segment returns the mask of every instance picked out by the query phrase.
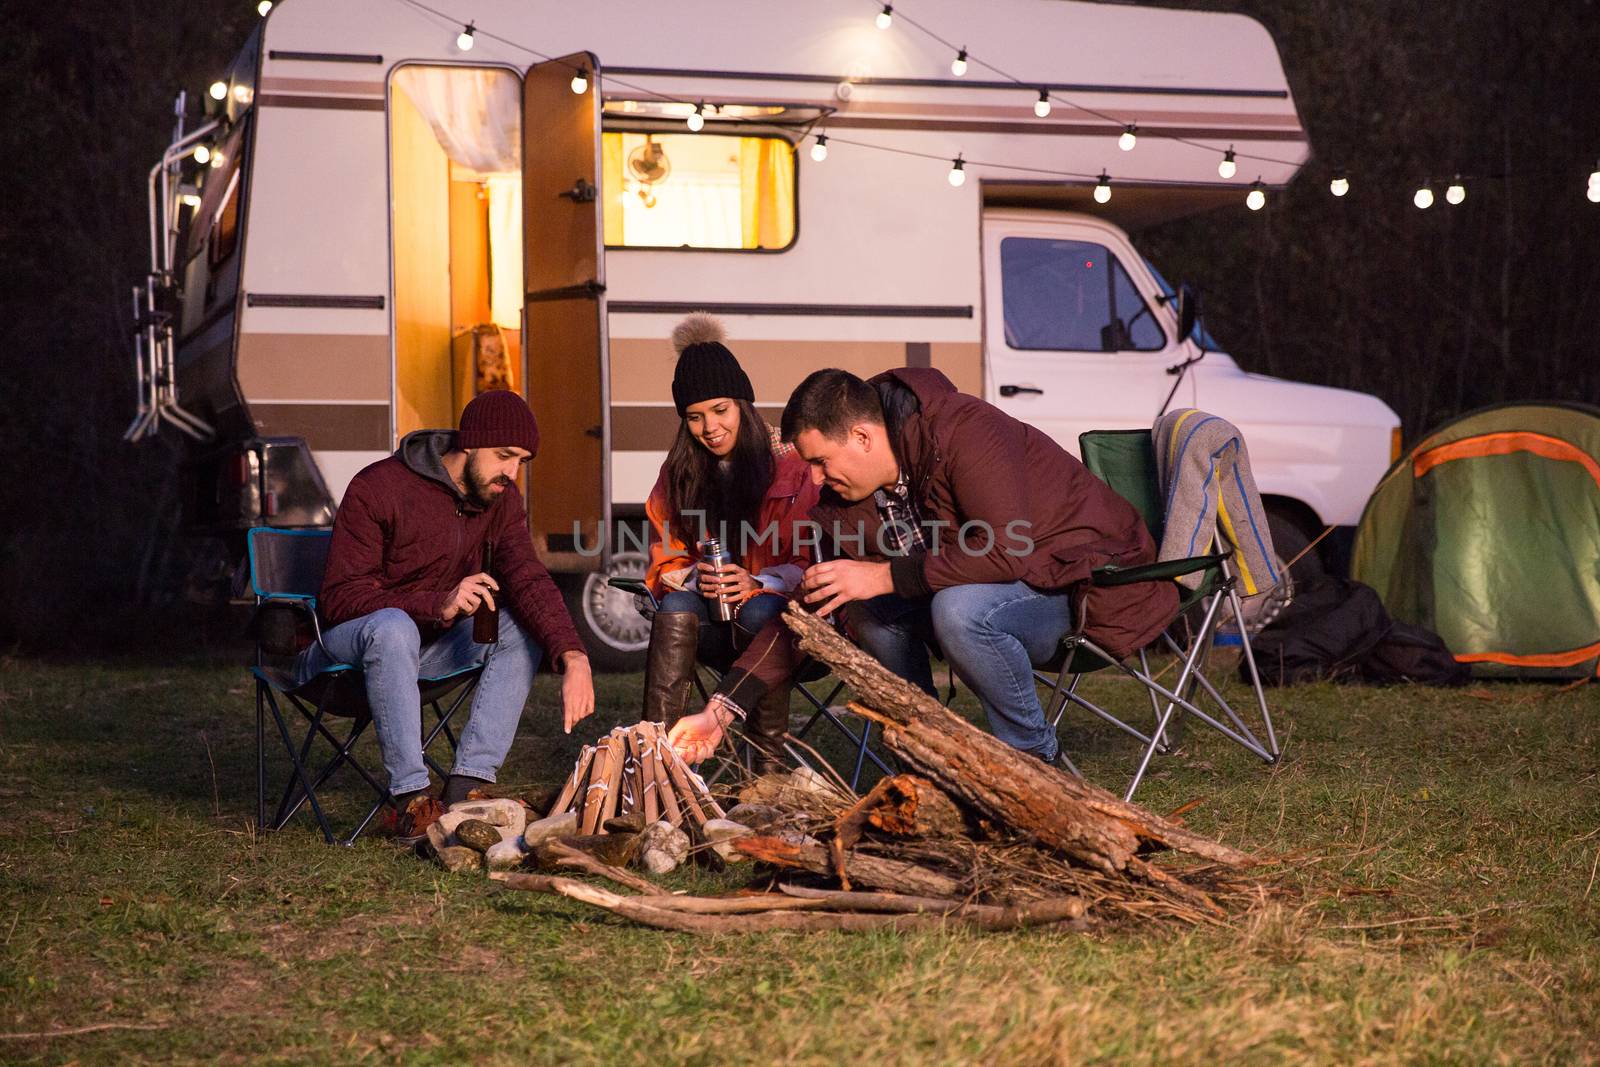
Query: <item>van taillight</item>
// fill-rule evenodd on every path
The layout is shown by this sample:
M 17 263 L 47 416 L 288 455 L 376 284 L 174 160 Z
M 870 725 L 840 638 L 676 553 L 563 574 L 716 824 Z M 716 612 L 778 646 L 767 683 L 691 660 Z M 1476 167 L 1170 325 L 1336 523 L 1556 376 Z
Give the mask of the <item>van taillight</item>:
M 235 458 L 232 468 L 233 481 L 236 486 L 241 488 L 247 486 L 250 481 L 250 467 L 248 453 L 241 452 Z
M 1400 457 L 1402 453 L 1402 431 L 1401 427 L 1397 426 L 1391 430 L 1391 454 L 1390 459 L 1392 463 L 1396 462 Z

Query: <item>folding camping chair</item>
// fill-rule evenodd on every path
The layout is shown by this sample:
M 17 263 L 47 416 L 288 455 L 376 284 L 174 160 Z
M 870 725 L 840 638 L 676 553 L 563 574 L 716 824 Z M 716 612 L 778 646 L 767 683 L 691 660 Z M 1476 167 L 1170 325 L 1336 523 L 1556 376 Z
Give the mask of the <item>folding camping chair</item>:
M 387 786 L 358 762 L 352 751 L 372 721 L 361 670 L 349 664 L 334 664 L 300 685 L 292 668 L 300 649 L 322 639 L 316 608 L 331 537 L 331 531 L 252 528 L 247 536 L 251 585 L 257 605 L 252 625 L 257 638 L 256 661 L 251 668 L 256 692 L 257 825 L 278 831 L 307 803 L 326 841 L 332 845 L 337 838 L 317 792 L 342 766 L 349 766 L 378 797 L 341 843 L 351 845 L 383 807 L 395 805 Z M 422 701 L 436 719 L 423 738 L 424 759 L 432 772 L 442 777 L 448 773 L 426 753 L 441 733 L 453 752 L 458 742 L 449 722 L 476 689 L 483 666 L 475 665 L 446 675 L 419 679 Z M 269 711 L 292 769 L 271 820 L 267 818 L 265 719 Z M 310 760 L 318 737 L 332 747 L 332 755 L 313 772 Z M 284 704 L 307 723 L 299 743 L 292 736 Z M 348 731 L 341 739 L 329 727 L 329 719 L 350 719 Z
M 1102 567 L 1093 572 L 1084 598 L 1093 596 L 1093 590 L 1151 581 L 1173 581 L 1188 574 L 1201 574 L 1201 583 L 1193 591 L 1179 584 L 1181 621 L 1197 606 L 1203 620 L 1192 630 L 1186 647 L 1177 643 L 1170 626 L 1160 641 L 1183 665 L 1170 689 L 1152 675 L 1146 649 L 1138 652 L 1138 670 L 1109 655 L 1081 631 L 1067 636 L 1055 661 L 1034 672 L 1036 682 L 1052 688 L 1046 715 L 1058 726 L 1068 704 L 1078 706 L 1139 740 L 1144 752 L 1124 797 L 1131 800 L 1156 752 L 1165 751 L 1168 727 L 1177 711 L 1187 712 L 1270 764 L 1281 755 L 1249 639 L 1229 551 L 1132 567 Z M 1165 525 L 1152 433 L 1148 430 L 1091 431 L 1080 435 L 1080 454 L 1087 468 L 1133 505 L 1159 545 Z M 1264 745 L 1205 675 L 1200 666 L 1223 619 L 1224 604 L 1236 623 L 1266 738 Z M 1083 675 L 1111 666 L 1142 684 L 1155 712 L 1155 728 L 1147 735 L 1082 696 L 1077 691 Z M 1203 690 L 1226 723 L 1196 705 L 1196 688 Z
M 798 731 L 790 731 L 789 738 L 802 742 L 821 723 L 825 722 L 845 738 L 853 753 L 853 764 L 847 782 L 852 790 L 857 790 L 868 760 L 884 775 L 895 773 L 872 747 L 872 723 L 864 721 L 858 733 L 836 712 L 834 702 L 845 685 L 837 680 L 824 698 L 810 687 L 831 678 L 825 664 L 808 658 L 796 673 L 794 688 L 812 708 L 812 714 Z M 636 596 L 642 615 L 652 619 L 659 605 L 645 581 L 632 577 L 612 577 L 607 581 L 611 587 Z M 694 681 L 702 700 L 708 700 L 720 677 L 708 664 L 697 663 Z M 784 752 L 800 766 L 811 766 L 811 760 L 786 738 Z M 737 757 L 748 767 L 755 756 L 749 743 L 745 741 Z M 708 676 L 712 682 L 709 688 L 703 675 Z M 715 781 L 722 771 L 710 779 Z

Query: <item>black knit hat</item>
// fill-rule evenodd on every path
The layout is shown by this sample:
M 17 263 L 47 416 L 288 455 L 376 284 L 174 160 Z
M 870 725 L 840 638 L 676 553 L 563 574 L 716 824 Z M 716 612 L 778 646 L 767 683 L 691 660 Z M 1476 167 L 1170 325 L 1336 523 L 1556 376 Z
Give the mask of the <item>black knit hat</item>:
M 751 381 L 731 351 L 723 344 L 724 330 L 718 321 L 705 314 L 694 314 L 685 319 L 672 332 L 673 345 L 679 355 L 672 385 L 672 392 L 678 415 L 683 418 L 689 405 L 715 398 L 725 397 L 753 402 L 755 398 Z

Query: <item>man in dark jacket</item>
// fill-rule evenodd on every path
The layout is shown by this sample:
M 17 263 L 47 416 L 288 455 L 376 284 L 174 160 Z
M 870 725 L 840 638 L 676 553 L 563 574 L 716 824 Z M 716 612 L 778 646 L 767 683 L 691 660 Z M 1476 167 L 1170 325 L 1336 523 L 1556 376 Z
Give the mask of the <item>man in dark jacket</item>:
M 1088 590 L 1086 580 L 1095 567 L 1153 562 L 1156 548 L 1136 510 L 1045 434 L 975 397 L 962 394 L 937 370 L 904 367 L 865 381 L 842 370 L 816 371 L 789 399 L 781 428 L 825 488 L 812 516 L 836 558 L 811 566 L 800 593 L 822 615 L 843 608 L 860 643 L 891 670 L 932 693 L 929 644 L 937 646 L 981 701 L 996 737 L 1050 762 L 1058 755 L 1058 741 L 1047 723 L 1033 682 L 1032 667 L 1049 659 L 1082 617 L 1088 635 L 1115 656 L 1128 655 L 1155 639 L 1176 614 L 1178 599 L 1171 582 Z M 685 754 L 694 757 L 727 716 L 750 705 L 781 653 L 752 646 L 722 685 L 712 705 L 675 733 Z
M 536 670 L 543 659 L 564 674 L 562 693 L 566 731 L 594 710 L 590 665 L 559 591 L 533 549 L 523 501 L 514 483 L 518 470 L 537 453 L 539 436 L 534 416 L 521 396 L 504 390 L 482 393 L 462 413 L 459 431 L 421 430 L 407 435 L 394 455 L 362 470 L 349 484 L 336 516 L 319 606 L 326 623 L 322 643 L 303 652 L 298 666 L 304 679 L 337 662 L 361 668 L 391 793 L 398 804 L 397 836 L 416 837 L 442 808 L 426 794 L 430 778 L 423 758 L 419 676 L 438 677 L 482 663 L 484 669 L 457 747 L 455 764 L 440 799 L 445 808 L 494 778 L 510 747 Z M 498 639 L 493 645 L 473 642 L 473 614 L 480 609 L 499 610 Z M 485 546 L 493 546 L 492 574 L 483 567 Z

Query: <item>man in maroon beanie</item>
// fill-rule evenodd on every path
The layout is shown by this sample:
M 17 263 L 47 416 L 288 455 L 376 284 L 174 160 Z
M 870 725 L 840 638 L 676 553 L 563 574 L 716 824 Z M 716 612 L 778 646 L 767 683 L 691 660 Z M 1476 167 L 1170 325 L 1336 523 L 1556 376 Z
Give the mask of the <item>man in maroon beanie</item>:
M 564 727 L 568 731 L 595 709 L 591 667 L 558 589 L 534 552 L 522 498 L 515 485 L 516 473 L 538 452 L 539 434 L 534 416 L 520 395 L 501 389 L 480 394 L 464 408 L 458 430 L 420 430 L 407 435 L 393 455 L 362 470 L 349 484 L 337 513 L 319 605 L 326 624 L 322 642 L 303 653 L 298 666 L 303 680 L 337 662 L 361 668 L 391 795 L 397 804 L 396 837 L 417 840 L 436 817 L 479 785 L 492 782 L 511 745 L 536 670 L 543 659 L 563 674 Z M 456 750 L 455 764 L 438 800 L 428 794 L 429 776 L 423 757 L 419 677 L 443 676 L 480 663 L 485 666 Z M 472 616 L 478 609 L 499 610 L 498 639 L 492 645 L 474 642 Z M 484 567 L 485 549 L 492 549 L 492 568 Z

